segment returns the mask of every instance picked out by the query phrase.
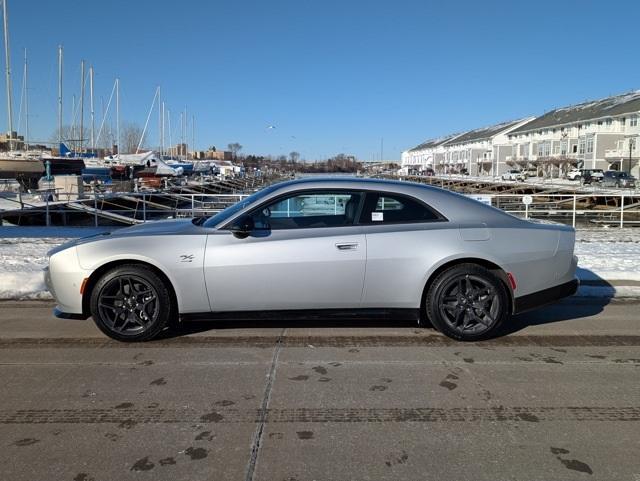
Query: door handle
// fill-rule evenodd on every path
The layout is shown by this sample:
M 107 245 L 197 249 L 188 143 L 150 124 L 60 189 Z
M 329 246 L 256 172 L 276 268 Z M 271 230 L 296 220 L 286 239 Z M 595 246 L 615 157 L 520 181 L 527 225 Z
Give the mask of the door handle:
M 356 250 L 358 247 L 358 243 L 337 243 L 335 244 L 337 249 L 342 251 L 347 250 Z

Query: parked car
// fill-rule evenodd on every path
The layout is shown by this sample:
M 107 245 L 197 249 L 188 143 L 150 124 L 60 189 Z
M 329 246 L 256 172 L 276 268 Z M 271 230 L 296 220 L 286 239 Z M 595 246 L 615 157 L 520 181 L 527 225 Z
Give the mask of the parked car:
M 635 177 L 631 176 L 625 172 L 617 171 L 606 171 L 603 176 L 602 185 L 606 187 L 627 188 L 636 188 L 636 181 Z
M 521 170 L 510 170 L 506 172 L 501 175 L 502 180 L 515 181 L 525 181 L 526 179 L 526 174 Z
M 591 184 L 595 182 L 598 183 L 603 180 L 604 174 L 601 169 L 582 169 L 581 172 L 580 182 L 584 185 L 587 184 Z
M 426 168 L 422 173 L 425 176 L 434 176 L 435 174 L 435 173 L 434 169 L 430 168 Z
M 573 169 L 572 169 L 567 173 L 566 178 L 570 180 L 579 180 L 579 179 L 582 175 L 582 169 L 575 168 Z
M 538 177 L 538 169 L 534 167 L 535 168 L 525 168 L 523 172 L 526 177 L 526 178 L 533 177 Z
M 58 304 L 54 312 L 57 317 L 86 319 L 92 316 L 100 331 L 119 341 L 140 341 L 152 339 L 178 320 L 209 319 L 282 319 L 294 317 L 341 318 L 358 315 L 429 320 L 439 331 L 457 340 L 472 341 L 495 336 L 512 315 L 571 295 L 577 290 L 574 229 L 566 225 L 526 221 L 467 197 L 432 186 L 396 181 L 337 177 L 324 179 L 307 178 L 271 185 L 212 217 L 152 222 L 66 243 L 50 251 L 45 281 Z

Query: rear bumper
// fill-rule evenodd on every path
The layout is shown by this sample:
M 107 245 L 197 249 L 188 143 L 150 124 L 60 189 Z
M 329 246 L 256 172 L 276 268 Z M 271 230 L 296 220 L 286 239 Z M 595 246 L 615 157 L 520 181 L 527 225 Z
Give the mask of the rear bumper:
M 556 286 L 524 296 L 515 298 L 514 303 L 514 314 L 518 314 L 527 311 L 555 302 L 563 298 L 571 296 L 577 291 L 579 284 L 578 278 L 574 278 L 574 279 L 566 283 Z

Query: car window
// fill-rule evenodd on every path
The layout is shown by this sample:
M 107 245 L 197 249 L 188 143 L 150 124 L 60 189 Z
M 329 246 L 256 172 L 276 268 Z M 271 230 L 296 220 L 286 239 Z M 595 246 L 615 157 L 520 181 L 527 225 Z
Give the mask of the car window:
M 379 224 L 402 223 L 425 222 L 441 220 L 441 217 L 433 210 L 418 200 L 403 195 L 387 193 L 367 193 L 362 213 L 360 219 L 360 224 Z
M 353 225 L 359 208 L 361 199 L 363 194 L 358 192 L 334 191 L 320 191 L 308 192 L 298 193 L 276 200 L 265 206 L 259 208 L 251 214 L 256 229 L 269 229 L 274 230 L 308 228 L 320 228 Z

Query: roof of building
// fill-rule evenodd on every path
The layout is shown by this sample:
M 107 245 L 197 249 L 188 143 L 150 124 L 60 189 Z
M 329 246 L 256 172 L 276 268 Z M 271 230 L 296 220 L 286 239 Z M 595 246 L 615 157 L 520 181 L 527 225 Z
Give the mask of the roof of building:
M 487 127 L 478 128 L 464 133 L 448 141 L 447 144 L 458 144 L 481 141 L 489 139 L 514 126 L 518 123 L 522 121 L 522 119 L 505 122 Z
M 462 134 L 452 134 L 450 135 L 441 137 L 428 140 L 409 150 L 409 152 L 417 151 L 422 150 L 429 148 L 433 148 L 443 144 L 448 141 Z
M 512 133 L 518 133 L 577 122 L 640 111 L 640 90 L 614 96 L 599 100 L 586 102 L 579 104 L 553 110 L 513 130 Z

